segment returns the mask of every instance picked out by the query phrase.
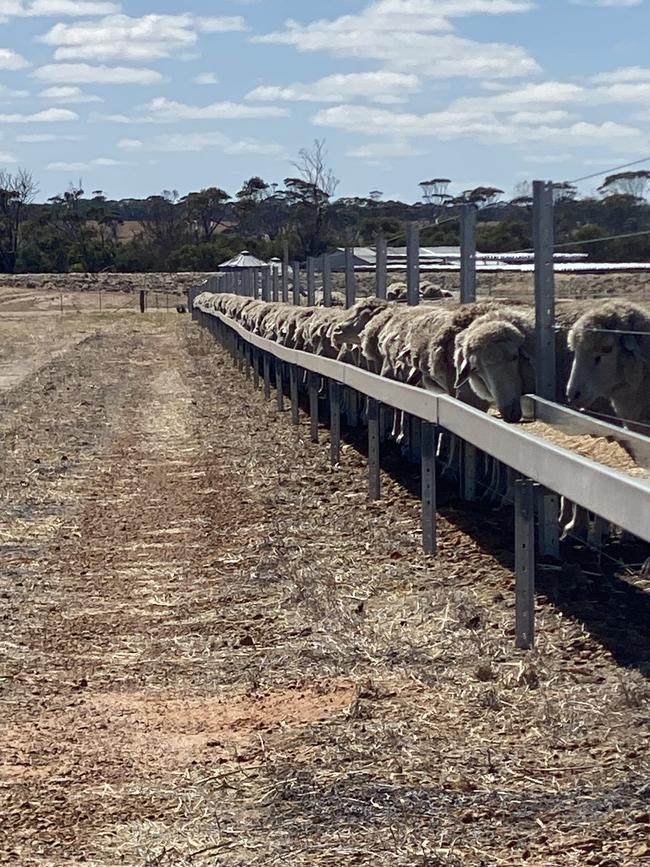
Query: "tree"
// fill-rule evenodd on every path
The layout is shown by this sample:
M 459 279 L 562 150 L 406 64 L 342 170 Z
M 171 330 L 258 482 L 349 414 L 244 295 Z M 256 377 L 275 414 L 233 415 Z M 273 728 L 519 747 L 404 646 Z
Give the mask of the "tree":
M 577 188 L 573 185 L 567 182 L 561 182 L 553 184 L 553 199 L 554 203 L 569 201 L 573 201 L 577 195 Z
M 185 196 L 181 201 L 185 209 L 185 218 L 188 225 L 197 242 L 207 243 L 211 241 L 215 233 L 223 222 L 227 212 L 227 204 L 230 199 L 230 195 L 222 189 L 217 187 L 204 188 L 199 192 L 192 192 Z
M 298 171 L 299 177 L 306 183 L 316 188 L 324 193 L 329 200 L 334 194 L 339 184 L 339 180 L 327 164 L 327 154 L 326 141 L 315 139 L 311 149 L 304 148 L 299 151 L 298 160 L 291 163 Z
M 292 164 L 298 171 L 298 176 L 284 179 L 286 197 L 291 209 L 293 229 L 299 239 L 304 257 L 320 255 L 325 247 L 325 238 L 328 228 L 328 205 L 339 183 L 332 170 L 327 164 L 327 150 L 324 140 L 315 140 L 311 149 L 301 148 L 297 161 Z
M 38 186 L 32 175 L 26 170 L 19 168 L 15 174 L 0 170 L 0 272 L 9 273 L 14 273 L 22 238 L 22 227 L 26 214 L 27 206 L 33 202 L 38 191 Z
M 527 180 L 523 180 L 514 185 L 513 192 L 513 197 L 512 201 L 514 202 L 521 199 L 532 199 L 533 190 L 532 183 Z
M 447 192 L 451 180 L 444 178 L 436 178 L 429 180 L 420 182 L 419 185 L 421 189 L 423 199 L 426 204 L 439 206 L 443 204 L 451 198 Z
M 92 273 L 97 270 L 96 256 L 93 241 L 95 234 L 92 228 L 86 219 L 83 204 L 84 191 L 80 180 L 77 185 L 71 184 L 67 191 L 49 199 L 52 206 L 51 216 L 59 236 L 67 242 L 69 247 L 68 258 L 74 260 L 74 264 L 79 264 L 87 271 Z
M 153 246 L 161 262 L 167 262 L 170 252 L 177 246 L 184 241 L 185 234 L 182 230 L 183 221 L 182 210 L 179 206 L 179 193 L 175 190 L 163 190 L 161 194 L 148 197 L 145 201 L 146 205 L 145 216 L 140 222 L 145 236 Z
M 599 188 L 599 192 L 606 196 L 616 194 L 630 196 L 641 202 L 646 198 L 646 194 L 650 185 L 650 171 L 644 170 L 639 171 L 630 171 L 613 174 L 608 176 Z
M 454 201 L 460 204 L 474 204 L 479 208 L 486 208 L 495 204 L 499 197 L 504 191 L 496 187 L 480 186 L 473 189 L 464 191 L 461 196 Z
M 258 203 L 272 195 L 275 191 L 259 176 L 253 176 L 245 182 L 236 195 L 237 199 L 242 200 L 247 200 Z

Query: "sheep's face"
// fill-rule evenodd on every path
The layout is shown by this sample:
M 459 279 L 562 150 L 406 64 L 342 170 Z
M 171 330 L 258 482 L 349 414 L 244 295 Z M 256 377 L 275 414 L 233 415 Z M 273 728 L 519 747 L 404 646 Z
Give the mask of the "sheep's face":
M 341 347 L 345 344 L 349 344 L 360 345 L 360 334 L 373 317 L 383 309 L 381 308 L 361 308 L 352 312 L 334 327 L 332 331 L 332 340 L 335 346 Z
M 477 396 L 496 406 L 506 422 L 517 422 L 522 418 L 521 398 L 531 384 L 529 375 L 530 361 L 523 349 L 523 335 L 513 326 L 501 330 L 508 332 L 499 339 L 487 341 L 484 345 L 475 347 L 467 346 L 461 341 L 456 347 L 454 360 L 457 374 L 455 386 L 456 391 L 467 381 Z
M 598 398 L 616 399 L 617 393 L 630 389 L 635 390 L 640 386 L 643 375 L 643 366 L 640 356 L 640 343 L 635 335 L 622 335 L 594 332 L 574 332 L 570 333 L 570 345 L 574 353 L 573 363 L 567 389 L 567 398 L 569 403 L 580 408 L 589 408 Z

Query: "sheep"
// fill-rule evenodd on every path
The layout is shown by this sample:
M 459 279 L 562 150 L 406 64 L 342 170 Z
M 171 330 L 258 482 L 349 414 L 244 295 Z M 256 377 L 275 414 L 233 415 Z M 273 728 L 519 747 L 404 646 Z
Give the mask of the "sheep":
M 391 283 L 387 288 L 386 295 L 387 300 L 392 301 L 396 301 L 406 296 L 408 291 L 406 282 L 399 281 Z
M 448 394 L 452 395 L 456 393 L 455 383 L 456 373 L 454 362 L 455 340 L 457 335 L 470 325 L 477 318 L 496 309 L 500 306 L 497 302 L 491 301 L 467 304 L 447 309 L 438 322 L 437 327 L 431 337 L 428 348 L 427 368 L 433 381 Z
M 453 293 L 443 289 L 443 288 L 427 281 L 421 283 L 419 289 L 421 298 L 425 300 L 436 300 L 453 297 Z
M 428 362 L 428 348 L 432 335 L 445 315 L 445 308 L 439 306 L 422 309 L 411 321 L 408 328 L 404 345 L 398 356 L 398 364 L 406 366 L 410 371 L 407 381 L 413 383 L 421 382 L 426 387 L 431 387 L 435 385 L 430 373 Z
M 395 312 L 395 308 L 391 306 L 372 318 L 360 333 L 359 337 L 362 356 L 369 370 L 376 373 L 381 371 L 383 361 L 379 351 L 379 340 L 383 331 L 390 323 Z
M 533 311 L 524 312 L 511 308 L 505 308 L 481 315 L 455 337 L 454 363 L 456 374 L 455 389 L 459 390 L 467 382 L 478 397 L 496 406 L 504 419 L 509 422 L 518 422 L 522 416 L 521 401 L 522 395 L 533 391 L 535 386 L 535 373 L 533 363 L 535 344 L 535 324 Z
M 373 317 L 387 309 L 388 302 L 377 298 L 370 297 L 359 300 L 351 307 L 339 321 L 332 332 L 332 342 L 341 349 L 346 344 L 361 345 L 360 334 Z
M 645 426 L 650 420 L 650 390 L 647 385 L 650 372 L 650 314 L 639 305 L 623 301 L 609 301 L 598 305 L 582 315 L 572 326 L 568 335 L 568 343 L 573 359 L 566 394 L 569 404 L 581 408 L 588 408 L 599 398 L 608 400 L 617 416 L 632 429 L 647 430 Z
M 345 294 L 338 291 L 331 291 L 331 307 L 341 307 L 345 308 L 346 304 L 346 298 Z M 315 305 L 320 307 L 325 306 L 325 297 L 323 291 L 318 291 L 315 296 Z

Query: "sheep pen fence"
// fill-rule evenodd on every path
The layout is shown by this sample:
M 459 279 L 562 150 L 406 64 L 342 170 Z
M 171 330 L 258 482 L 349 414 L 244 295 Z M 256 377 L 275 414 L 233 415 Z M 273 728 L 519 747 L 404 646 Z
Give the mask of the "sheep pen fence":
M 535 573 L 539 555 L 559 556 L 559 502 L 560 496 L 642 540 L 650 543 L 650 482 L 599 463 L 470 406 L 441 391 L 426 390 L 376 374 L 347 363 L 286 346 L 253 333 L 219 311 L 196 301 L 203 292 L 233 294 L 300 305 L 303 297 L 301 263 L 288 264 L 286 253 L 283 269 L 221 274 L 188 291 L 188 302 L 193 318 L 233 355 L 233 363 L 259 386 L 261 380 L 267 399 L 275 386 L 278 410 L 284 410 L 288 398 L 292 424 L 298 425 L 301 395 L 309 408 L 311 440 L 318 442 L 322 407 L 330 428 L 330 460 L 335 466 L 341 460 L 341 418 L 353 429 L 361 426 L 360 398 L 365 401 L 368 465 L 368 493 L 371 501 L 381 498 L 380 461 L 386 411 L 405 413 L 408 432 L 408 458 L 421 466 L 422 542 L 425 552 L 436 553 L 437 475 L 436 445 L 441 431 L 451 435 L 460 443 L 460 490 L 466 500 L 477 499 L 477 462 L 482 453 L 506 469 L 514 488 L 515 630 L 517 648 L 530 649 L 535 641 Z M 578 413 L 556 403 L 555 338 L 552 183 L 536 182 L 534 190 L 536 337 L 537 349 L 536 394 L 527 396 L 528 415 L 570 432 L 610 438 L 630 449 L 640 465 L 650 470 L 650 438 Z M 476 299 L 475 211 L 468 207 L 463 216 L 461 230 L 461 304 Z M 407 260 L 407 303 L 413 307 L 419 303 L 419 239 L 416 227 L 409 228 Z M 387 298 L 386 245 L 381 240 L 377 247 L 376 296 Z M 345 307 L 351 307 L 356 299 L 353 252 L 347 249 L 345 263 Z M 306 262 L 304 295 L 309 306 L 316 302 L 315 260 Z M 321 304 L 332 306 L 332 282 L 325 256 L 322 266 Z

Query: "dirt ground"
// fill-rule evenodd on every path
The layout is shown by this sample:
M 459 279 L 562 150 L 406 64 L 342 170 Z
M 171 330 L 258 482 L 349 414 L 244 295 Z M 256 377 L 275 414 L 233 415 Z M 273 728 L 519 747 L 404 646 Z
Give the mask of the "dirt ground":
M 187 316 L 112 314 L 65 317 L 41 333 L 44 316 L 0 322 L 4 364 L 21 361 L 21 346 L 52 346 L 54 354 L 31 352 L 29 374 L 3 392 L 0 408 L 0 863 L 28 867 L 225 865 L 373 865 L 447 867 L 509 865 L 631 867 L 650 861 L 650 582 L 625 571 L 605 577 L 596 569 L 548 570 L 539 582 L 537 650 L 528 654 L 513 649 L 512 539 L 489 509 L 475 516 L 443 502 L 438 558 L 420 552 L 418 498 L 385 467 L 382 502 L 367 503 L 364 457 L 346 443 L 340 468 L 329 468 L 327 434 L 312 446 L 305 421 L 296 430 Z

